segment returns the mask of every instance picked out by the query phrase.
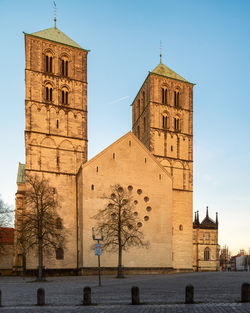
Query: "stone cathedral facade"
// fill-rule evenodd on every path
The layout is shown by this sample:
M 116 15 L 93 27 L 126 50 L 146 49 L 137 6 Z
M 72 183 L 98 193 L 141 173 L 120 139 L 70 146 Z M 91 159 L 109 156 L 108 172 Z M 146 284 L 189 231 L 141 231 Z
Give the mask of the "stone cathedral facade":
M 147 76 L 132 104 L 132 131 L 126 134 L 88 162 L 87 158 L 88 139 L 87 134 L 87 51 L 55 27 L 25 35 L 25 164 L 19 164 L 17 183 L 16 211 L 25 209 L 25 174 L 36 175 L 49 179 L 51 185 L 57 189 L 60 203 L 59 214 L 67 231 L 67 243 L 62 256 L 51 256 L 44 261 L 46 269 L 67 271 L 76 270 L 82 274 L 95 271 L 97 261 L 92 248 L 93 244 L 91 232 L 95 222 L 92 217 L 105 205 L 104 194 L 108 194 L 112 185 L 119 184 L 129 189 L 132 193 L 134 201 L 134 214 L 140 218 L 140 223 L 146 239 L 150 242 L 150 247 L 146 249 L 133 248 L 124 253 L 124 267 L 131 272 L 150 272 L 189 271 L 193 270 L 193 200 L 193 84 L 189 82 L 161 63 Z M 103 252 L 102 265 L 107 271 L 113 269 L 117 264 L 117 255 Z M 19 270 L 22 265 L 22 252 L 15 248 L 14 269 Z M 28 270 L 37 268 L 36 259 L 32 253 L 27 256 L 26 265 Z

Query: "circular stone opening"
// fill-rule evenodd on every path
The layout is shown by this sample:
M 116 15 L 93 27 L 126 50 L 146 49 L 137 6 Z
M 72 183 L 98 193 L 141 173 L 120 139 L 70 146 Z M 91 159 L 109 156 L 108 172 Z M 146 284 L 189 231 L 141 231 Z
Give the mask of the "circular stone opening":
M 148 205 L 146 209 L 147 211 L 148 212 L 149 212 L 153 209 L 149 206 Z
M 127 187 L 128 191 L 132 191 L 133 190 L 133 186 L 130 185 Z
M 144 197 L 144 201 L 147 202 L 149 201 L 149 197 L 145 196 L 147 197 Z
M 149 216 L 144 216 L 144 220 L 147 221 L 149 220 Z
M 142 227 L 142 223 L 140 222 L 138 222 L 137 225 L 138 227 Z
M 134 214 L 133 212 L 134 216 L 138 216 L 138 212 L 134 212 Z
M 139 195 L 142 193 L 142 189 L 138 189 L 137 192 L 138 196 Z
M 134 204 L 137 205 L 138 203 L 138 201 L 136 200 L 134 200 Z
M 118 187 L 118 192 L 121 193 L 123 192 L 123 188 L 122 187 Z

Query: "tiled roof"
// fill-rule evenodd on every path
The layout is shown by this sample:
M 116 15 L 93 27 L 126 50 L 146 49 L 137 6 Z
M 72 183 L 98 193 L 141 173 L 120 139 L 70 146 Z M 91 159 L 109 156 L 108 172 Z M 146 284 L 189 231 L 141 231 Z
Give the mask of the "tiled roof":
M 179 80 L 184 82 L 188 82 L 187 80 L 180 76 L 180 75 L 176 73 L 165 65 L 161 63 L 160 64 L 156 66 L 156 67 L 152 72 L 152 73 L 163 76 L 174 79 Z
M 0 244 L 7 244 L 5 245 L 9 244 L 10 245 L 14 243 L 14 230 L 13 228 L 1 227 L 0 228 Z
M 57 28 L 56 27 L 52 27 L 47 29 L 32 33 L 30 35 L 45 39 L 55 42 L 56 42 L 70 46 L 84 50 L 82 47 L 70 38 Z

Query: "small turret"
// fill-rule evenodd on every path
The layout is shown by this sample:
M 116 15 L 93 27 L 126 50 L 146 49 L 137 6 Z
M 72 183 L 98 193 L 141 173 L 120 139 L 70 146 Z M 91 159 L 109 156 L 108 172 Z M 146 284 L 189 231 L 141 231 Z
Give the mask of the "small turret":
M 197 224 L 201 223 L 199 221 L 199 211 L 197 211 Z
M 206 208 L 206 218 L 209 218 L 208 209 L 208 205 Z

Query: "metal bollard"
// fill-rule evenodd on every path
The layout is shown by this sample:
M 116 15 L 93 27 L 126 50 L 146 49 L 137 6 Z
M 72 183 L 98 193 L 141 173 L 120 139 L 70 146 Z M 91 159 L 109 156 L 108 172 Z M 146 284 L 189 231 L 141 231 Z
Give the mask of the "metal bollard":
M 83 304 L 86 305 L 91 305 L 91 288 L 89 287 L 85 287 L 83 290 Z
M 185 299 L 185 303 L 188 304 L 193 304 L 194 302 L 194 287 L 191 285 L 187 285 L 186 288 Z
M 44 288 L 38 288 L 37 293 L 37 305 L 41 306 L 44 305 L 45 305 L 45 292 Z
M 243 283 L 241 289 L 241 302 L 250 302 L 250 284 L 248 283 Z
M 131 289 L 132 305 L 138 305 L 140 304 L 139 289 L 139 288 L 135 286 L 134 285 Z

